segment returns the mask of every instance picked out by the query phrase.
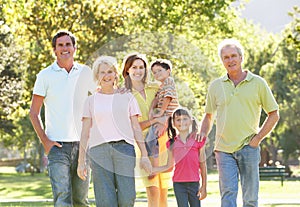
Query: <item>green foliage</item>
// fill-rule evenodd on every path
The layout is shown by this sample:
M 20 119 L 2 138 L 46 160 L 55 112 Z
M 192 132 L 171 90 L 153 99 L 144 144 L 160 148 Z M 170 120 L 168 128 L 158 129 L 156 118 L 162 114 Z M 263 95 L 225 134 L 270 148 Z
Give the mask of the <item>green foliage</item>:
M 31 90 L 37 73 L 48 65 L 54 60 L 53 56 L 51 42 L 54 33 L 62 29 L 72 31 L 78 39 L 77 52 L 77 60 L 84 63 L 90 55 L 106 42 L 123 34 L 124 24 L 129 17 L 132 11 L 129 10 L 131 3 L 127 0 L 115 2 L 113 1 L 92 1 L 88 0 L 82 1 L 50 1 L 20 1 L 12 4 L 12 8 L 19 11 L 17 16 L 10 16 L 12 24 L 19 21 L 23 29 L 15 31 L 23 38 L 20 41 L 28 43 L 24 45 L 29 52 L 27 57 L 29 66 L 27 71 L 26 84 L 28 89 Z M 11 15 L 15 15 L 14 11 Z
M 22 60 L 21 49 L 16 43 L 12 32 L 10 27 L 6 23 L 5 18 L 0 21 L 0 101 L 1 105 L 0 110 L 0 135 L 2 142 L 6 135 L 13 135 L 13 130 L 15 127 L 13 123 L 13 117 L 11 116 L 15 111 L 16 107 L 23 102 L 20 98 L 23 91 L 21 77 L 21 70 L 23 62 Z M 3 16 L 3 11 L 0 7 L 0 15 Z
M 281 121 L 272 136 L 272 143 L 276 143 L 276 148 L 285 148 L 286 157 L 294 153 L 299 146 L 299 135 L 295 129 L 299 128 L 299 93 L 298 89 L 299 63 L 296 58 L 300 55 L 299 24 L 299 8 L 295 8 L 295 12 L 291 14 L 294 20 L 284 34 L 281 41 L 278 36 L 268 34 L 245 20 L 240 18 L 237 10 L 231 7 L 232 0 L 117 0 L 76 0 L 72 1 L 56 0 L 37 1 L 33 0 L 1 0 L 0 38 L 0 64 L 1 82 L 0 95 L 1 99 L 0 118 L 0 133 L 9 145 L 13 143 L 20 148 L 38 146 L 34 153 L 40 153 L 40 145 L 27 117 L 33 85 L 38 72 L 53 62 L 54 58 L 51 44 L 51 40 L 54 33 L 61 29 L 66 29 L 72 31 L 78 39 L 76 60 L 90 65 L 97 55 L 115 55 L 120 63 L 125 55 L 131 52 L 136 51 L 146 54 L 150 61 L 156 58 L 169 58 L 174 65 L 172 73 L 176 82 L 181 104 L 191 109 L 196 117 L 200 120 L 204 112 L 205 98 L 209 82 L 225 72 L 219 60 L 217 53 L 217 45 L 221 39 L 232 37 L 239 39 L 246 49 L 244 67 L 266 78 L 269 83 L 281 108 Z M 292 142 L 285 141 L 294 138 Z M 13 140 L 12 134 L 16 135 Z
M 272 44 L 276 47 L 273 53 L 269 50 L 269 59 L 260 72 L 269 82 L 274 93 L 275 97 L 279 104 L 280 110 L 280 121 L 274 133 L 274 138 L 278 140 L 278 148 L 283 149 L 283 154 L 285 163 L 291 155 L 296 158 L 299 156 L 298 151 L 300 148 L 300 134 L 298 129 L 300 125 L 299 88 L 300 83 L 299 79 L 300 69 L 300 63 L 298 58 L 300 45 L 299 36 L 300 38 L 300 32 L 296 25 L 299 25 L 299 18 L 300 10 L 295 7 L 295 13 L 290 15 L 294 18 L 293 20 L 283 33 L 282 39 Z M 262 56 L 268 48 L 275 48 L 270 46 L 261 52 Z
M 294 12 L 290 12 L 289 15 L 293 18 L 293 22 L 290 24 L 290 28 L 287 32 L 286 36 L 286 40 L 289 44 L 290 46 L 295 48 L 297 52 L 297 61 L 300 62 L 300 7 L 295 6 L 294 8 Z
M 206 89 L 209 80 L 214 76 L 216 76 L 216 71 L 212 69 L 213 67 L 208 58 L 203 55 L 201 49 L 195 45 L 178 36 L 175 36 L 169 33 L 142 32 L 142 33 L 118 38 L 105 44 L 94 53 L 86 63 L 91 66 L 94 59 L 102 54 L 106 54 L 114 56 L 121 60 L 129 53 L 136 51 L 147 55 L 150 62 L 157 58 L 166 58 L 170 60 L 173 66 L 172 75 L 174 77 L 177 87 L 177 91 L 179 95 L 179 100 L 181 105 L 192 110 L 194 115 L 200 120 L 204 110 Z M 151 70 L 149 75 L 151 80 Z

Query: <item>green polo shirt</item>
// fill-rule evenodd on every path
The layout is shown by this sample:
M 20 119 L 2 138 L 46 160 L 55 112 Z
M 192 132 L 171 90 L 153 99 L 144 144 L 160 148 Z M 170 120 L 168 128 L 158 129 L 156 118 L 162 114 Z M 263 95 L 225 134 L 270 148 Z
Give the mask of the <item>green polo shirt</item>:
M 205 112 L 211 114 L 216 114 L 216 131 L 215 150 L 231 153 L 237 151 L 249 143 L 250 139 L 257 133 L 258 133 L 261 113 L 262 108 L 267 113 L 278 110 L 278 106 L 271 91 L 266 82 L 263 78 L 248 71 L 246 78 L 235 87 L 233 82 L 229 79 L 227 75 L 213 81 L 209 87 L 207 96 Z

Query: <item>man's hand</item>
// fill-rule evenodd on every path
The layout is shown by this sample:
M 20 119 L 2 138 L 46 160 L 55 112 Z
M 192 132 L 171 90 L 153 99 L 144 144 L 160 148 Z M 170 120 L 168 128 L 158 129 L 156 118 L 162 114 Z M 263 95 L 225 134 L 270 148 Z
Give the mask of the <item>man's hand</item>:
M 205 133 L 201 132 L 197 134 L 196 133 L 195 140 L 196 140 L 200 142 L 201 142 L 205 139 L 207 139 L 207 135 Z
M 47 141 L 43 143 L 44 148 L 46 156 L 47 155 L 48 155 L 50 151 L 53 146 L 56 146 L 61 148 L 63 146 L 57 142 L 47 139 Z
M 258 135 L 256 135 L 250 140 L 249 145 L 250 146 L 254 148 L 260 147 L 259 146 L 261 142 L 261 139 L 258 138 Z

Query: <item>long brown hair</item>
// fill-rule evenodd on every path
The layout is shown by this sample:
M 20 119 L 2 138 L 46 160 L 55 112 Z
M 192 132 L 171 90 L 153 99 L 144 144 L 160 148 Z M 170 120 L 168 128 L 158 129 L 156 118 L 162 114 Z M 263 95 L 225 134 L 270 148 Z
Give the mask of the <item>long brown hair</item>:
M 143 83 L 145 84 L 147 80 L 147 72 L 148 74 L 147 67 L 147 60 L 145 56 L 145 55 L 137 53 L 134 53 L 130 54 L 124 58 L 122 66 L 123 69 L 122 74 L 124 78 L 125 82 L 125 87 L 130 90 L 132 90 L 132 82 L 130 77 L 128 71 L 132 65 L 134 61 L 139 59 L 143 61 L 144 62 L 145 72 L 144 76 L 142 80 Z

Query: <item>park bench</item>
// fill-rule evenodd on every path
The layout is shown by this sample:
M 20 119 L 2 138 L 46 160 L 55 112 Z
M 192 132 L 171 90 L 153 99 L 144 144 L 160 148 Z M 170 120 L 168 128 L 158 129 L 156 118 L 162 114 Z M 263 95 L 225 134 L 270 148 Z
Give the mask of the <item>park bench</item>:
M 272 178 L 277 177 L 281 178 L 281 186 L 283 186 L 283 182 L 285 177 L 289 175 L 289 174 L 290 173 L 286 172 L 285 166 L 269 166 L 265 167 L 261 167 L 259 168 L 259 172 L 260 178 L 265 177 Z

